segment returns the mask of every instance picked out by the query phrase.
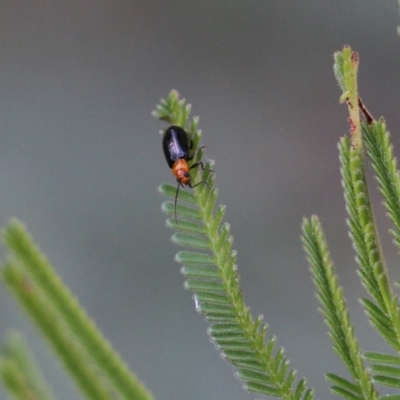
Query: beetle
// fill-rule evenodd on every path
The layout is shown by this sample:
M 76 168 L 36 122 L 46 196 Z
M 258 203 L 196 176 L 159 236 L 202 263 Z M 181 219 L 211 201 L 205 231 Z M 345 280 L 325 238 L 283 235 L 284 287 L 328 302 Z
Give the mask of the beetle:
M 176 125 L 172 125 L 164 132 L 162 144 L 164 155 L 169 166 L 178 183 L 174 202 L 175 216 L 175 221 L 177 224 L 177 213 L 176 215 L 177 200 L 180 187 L 189 186 L 191 189 L 203 183 L 210 189 L 210 185 L 204 180 L 200 181 L 193 185 L 191 182 L 189 171 L 194 168 L 200 166 L 204 170 L 212 172 L 214 170 L 206 169 L 201 161 L 195 163 L 190 166 L 188 165 L 188 161 L 192 160 L 197 151 L 207 146 L 201 146 L 198 148 L 191 154 L 190 153 L 193 144 L 189 139 L 187 132 L 182 128 Z

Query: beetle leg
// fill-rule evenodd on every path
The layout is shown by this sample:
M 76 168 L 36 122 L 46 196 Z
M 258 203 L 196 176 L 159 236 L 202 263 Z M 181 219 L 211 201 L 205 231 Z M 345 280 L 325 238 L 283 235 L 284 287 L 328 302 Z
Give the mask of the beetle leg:
M 192 169 L 200 165 L 202 169 L 202 170 L 212 172 L 214 172 L 214 170 L 205 168 L 203 164 L 204 163 L 200 161 L 196 163 L 192 165 L 191 165 L 189 169 Z
M 188 157 L 188 160 L 192 160 L 197 152 L 202 149 L 203 149 L 208 147 L 204 145 L 199 147 Z M 193 143 L 193 141 L 191 146 L 192 148 Z

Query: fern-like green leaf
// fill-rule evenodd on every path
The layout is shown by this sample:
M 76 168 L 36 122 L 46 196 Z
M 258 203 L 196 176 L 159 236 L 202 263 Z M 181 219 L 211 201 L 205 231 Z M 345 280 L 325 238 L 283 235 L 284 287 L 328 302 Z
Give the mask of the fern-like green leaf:
M 389 217 L 394 226 L 394 230 L 391 231 L 394 237 L 395 244 L 400 248 L 400 177 L 397 168 L 397 160 L 393 153 L 393 146 L 390 140 L 390 134 L 386 127 L 385 121 L 382 119 L 369 124 L 364 122 L 362 126 L 364 138 L 373 169 L 374 169 L 380 192 L 384 200 L 384 205 L 387 211 Z
M 51 389 L 45 380 L 42 373 L 37 364 L 32 353 L 23 337 L 17 332 L 12 332 L 3 346 L 0 355 L 0 376 L 7 390 L 13 395 L 15 399 L 22 400 L 51 400 L 55 399 Z
M 400 221 L 400 210 L 399 206 L 400 192 L 400 183 L 396 169 L 396 161 L 393 156 L 388 134 L 382 121 L 376 123 L 358 96 L 357 90 L 356 73 L 358 65 L 358 58 L 347 45 L 342 52 L 335 53 L 335 74 L 349 106 L 351 140 L 346 137 L 342 138 L 339 145 L 342 179 L 347 211 L 349 216 L 348 223 L 357 256 L 356 258 L 360 268 L 358 272 L 364 286 L 374 301 L 363 300 L 366 311 L 372 323 L 381 334 L 396 350 L 400 352 L 400 312 L 397 297 L 393 294 L 380 245 L 369 194 L 365 171 L 362 136 L 357 133 L 362 130 L 366 139 L 369 154 L 376 174 L 389 216 L 397 230 L 397 225 Z M 361 125 L 360 118 L 360 108 L 367 121 Z M 399 237 L 395 232 L 395 242 Z
M 196 309 L 203 314 L 210 324 L 208 331 L 212 341 L 226 360 L 236 367 L 236 376 L 241 379 L 248 391 L 260 394 L 292 400 L 313 400 L 313 393 L 302 378 L 296 385 L 296 373 L 289 368 L 289 362 L 286 358 L 283 349 L 276 346 L 276 339 L 272 336 L 266 340 L 267 328 L 260 317 L 254 321 L 244 302 L 240 288 L 236 264 L 236 252 L 232 249 L 233 239 L 230 233 L 230 225 L 222 222 L 225 211 L 225 206 L 216 206 L 218 191 L 214 186 L 215 174 L 197 169 L 191 169 L 191 179 L 194 183 L 205 179 L 210 186 L 202 185 L 194 188 L 192 192 L 179 191 L 176 223 L 173 217 L 167 219 L 167 225 L 177 231 L 173 236 L 173 241 L 179 245 L 190 247 L 189 251 L 180 251 L 175 258 L 182 266 L 181 271 L 186 278 L 185 287 L 194 293 Z M 174 90 L 156 109 L 153 114 L 157 117 L 172 124 L 177 124 L 185 128 L 190 138 L 194 143 L 193 152 L 199 144 L 198 118 L 188 119 L 187 107 Z M 160 191 L 166 196 L 175 197 L 176 187 L 164 184 L 160 186 Z M 166 201 L 161 208 L 172 217 L 174 213 L 173 201 Z M 201 160 L 202 153 L 198 152 L 194 160 L 189 160 L 190 165 Z M 209 161 L 206 168 L 213 169 L 213 164 Z
M 332 385 L 331 390 L 348 399 L 376 399 L 378 395 L 373 385 L 371 377 L 363 361 L 357 340 L 354 334 L 342 289 L 339 285 L 337 276 L 334 272 L 334 268 L 321 225 L 317 217 L 313 216 L 309 219 L 304 219 L 302 241 L 306 252 L 317 290 L 317 296 L 322 305 L 321 311 L 330 330 L 330 335 L 335 350 L 346 366 L 353 378 L 353 383 L 334 374 L 326 374 Z
M 57 312 L 52 304 L 48 304 L 48 300 L 41 291 L 39 286 L 35 284 L 19 265 L 9 263 L 3 266 L 2 277 L 23 308 L 32 318 L 40 330 L 46 337 L 67 370 L 74 379 L 77 385 L 88 399 L 109 400 L 110 393 L 109 388 L 105 381 L 99 378 L 97 370 L 89 363 L 85 353 L 77 341 L 72 337 L 68 328 L 58 316 Z
M 396 350 L 400 350 L 399 317 L 399 312 L 396 306 L 397 298 L 392 293 L 376 230 L 368 193 L 362 156 L 352 147 L 348 138 L 343 137 L 339 145 L 343 185 L 345 192 L 346 207 L 349 215 L 348 224 L 357 254 L 356 258 L 360 266 L 359 273 L 364 286 L 375 302 L 365 299 L 363 303 L 372 323 L 384 337 Z M 354 174 L 350 172 L 355 170 Z
M 77 300 L 61 280 L 45 256 L 35 244 L 23 225 L 19 221 L 13 220 L 3 232 L 3 239 L 10 253 L 8 262 L 3 266 L 2 277 L 23 307 L 33 319 L 41 331 L 48 339 L 68 370 L 75 379 L 82 390 L 90 399 L 109 399 L 110 393 L 110 382 L 124 399 L 136 398 L 146 400 L 152 400 L 152 396 L 112 348 L 110 344 L 103 336 L 94 323 L 80 306 Z

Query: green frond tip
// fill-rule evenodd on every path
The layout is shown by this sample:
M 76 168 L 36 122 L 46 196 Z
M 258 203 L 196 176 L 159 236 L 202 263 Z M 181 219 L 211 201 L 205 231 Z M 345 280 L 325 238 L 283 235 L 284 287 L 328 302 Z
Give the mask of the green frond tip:
M 197 312 L 201 312 L 210 324 L 208 331 L 212 341 L 223 357 L 236 368 L 236 376 L 241 379 L 246 389 L 250 392 L 292 400 L 313 400 L 313 392 L 302 379 L 296 384 L 296 375 L 285 356 L 283 349 L 276 346 L 276 339 L 272 336 L 266 340 L 267 328 L 260 317 L 254 320 L 250 313 L 249 308 L 245 305 L 236 266 L 236 251 L 232 249 L 233 238 L 230 232 L 230 225 L 222 222 L 225 212 L 225 206 L 217 206 L 218 191 L 215 187 L 215 173 L 194 171 L 198 175 L 190 176 L 195 181 L 206 180 L 209 185 L 198 186 L 191 191 L 181 190 L 178 197 L 178 204 L 176 209 L 177 221 L 173 218 L 174 204 L 172 200 L 163 203 L 162 210 L 169 215 L 167 226 L 179 231 L 172 236 L 172 241 L 188 249 L 177 253 L 175 260 L 182 264 L 181 271 L 185 277 L 185 288 L 193 292 Z M 164 120 L 176 122 L 177 109 L 184 106 L 172 95 L 163 100 L 160 107 L 167 111 L 157 113 L 157 117 L 168 115 Z M 191 128 L 197 147 L 200 136 L 197 129 L 198 119 L 190 121 L 182 121 L 184 125 Z M 164 184 L 160 186 L 160 191 L 171 199 L 176 195 L 176 187 Z M 200 161 L 202 154 L 198 152 L 197 157 L 193 162 Z M 209 161 L 209 170 L 214 165 Z
M 343 56 L 343 52 L 338 51 L 333 54 L 334 62 L 333 68 L 335 77 L 343 93 L 348 92 L 344 79 L 345 72 L 345 68 L 346 66 L 346 70 L 349 70 L 347 62 L 345 65 L 345 60 Z
M 334 73 L 340 87 L 343 93 L 347 93 L 349 97 L 350 97 L 357 93 L 357 75 L 359 60 L 358 53 L 352 51 L 350 46 L 344 46 L 342 51 L 340 53 L 339 51 L 334 53 Z
M 343 51 L 334 53 L 334 65 L 333 67 L 335 76 L 342 91 L 342 94 L 340 98 L 341 103 L 346 101 L 348 105 L 350 130 L 352 143 L 355 148 L 362 148 L 362 143 L 359 105 L 359 99 L 357 85 L 357 79 L 359 60 L 359 56 L 357 52 L 352 51 L 349 46 L 344 46 Z
M 185 128 L 188 117 L 191 109 L 191 105 L 186 103 L 185 99 L 181 99 L 179 94 L 176 90 L 172 90 L 169 94 L 166 99 L 161 99 L 160 103 L 152 113 L 152 115 L 158 119 L 165 121 L 170 124 L 177 125 L 183 128 Z M 195 131 L 198 123 L 198 119 L 194 118 L 192 122 L 190 127 L 190 131 L 193 132 Z

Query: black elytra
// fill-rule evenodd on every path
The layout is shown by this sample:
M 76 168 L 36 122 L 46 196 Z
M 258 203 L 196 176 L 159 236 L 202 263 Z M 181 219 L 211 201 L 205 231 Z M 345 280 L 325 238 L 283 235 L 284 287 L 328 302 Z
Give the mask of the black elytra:
M 174 203 L 175 217 L 175 221 L 177 224 L 177 213 L 176 215 L 177 200 L 180 186 L 184 187 L 185 185 L 193 188 L 202 183 L 207 185 L 208 188 L 210 188 L 209 184 L 204 180 L 192 185 L 189 174 L 189 170 L 201 165 L 202 170 L 212 171 L 214 170 L 206 169 L 201 161 L 194 164 L 189 167 L 187 161 L 192 160 L 196 152 L 201 149 L 207 146 L 202 146 L 197 149 L 190 155 L 190 151 L 192 144 L 189 139 L 186 131 L 182 128 L 178 126 L 172 125 L 164 132 L 162 144 L 164 154 L 167 162 L 177 180 L 178 184 Z
M 171 125 L 164 133 L 162 142 L 163 150 L 166 160 L 171 169 L 176 160 L 180 159 L 189 160 L 189 153 L 190 149 L 188 136 L 185 130 L 178 126 Z

